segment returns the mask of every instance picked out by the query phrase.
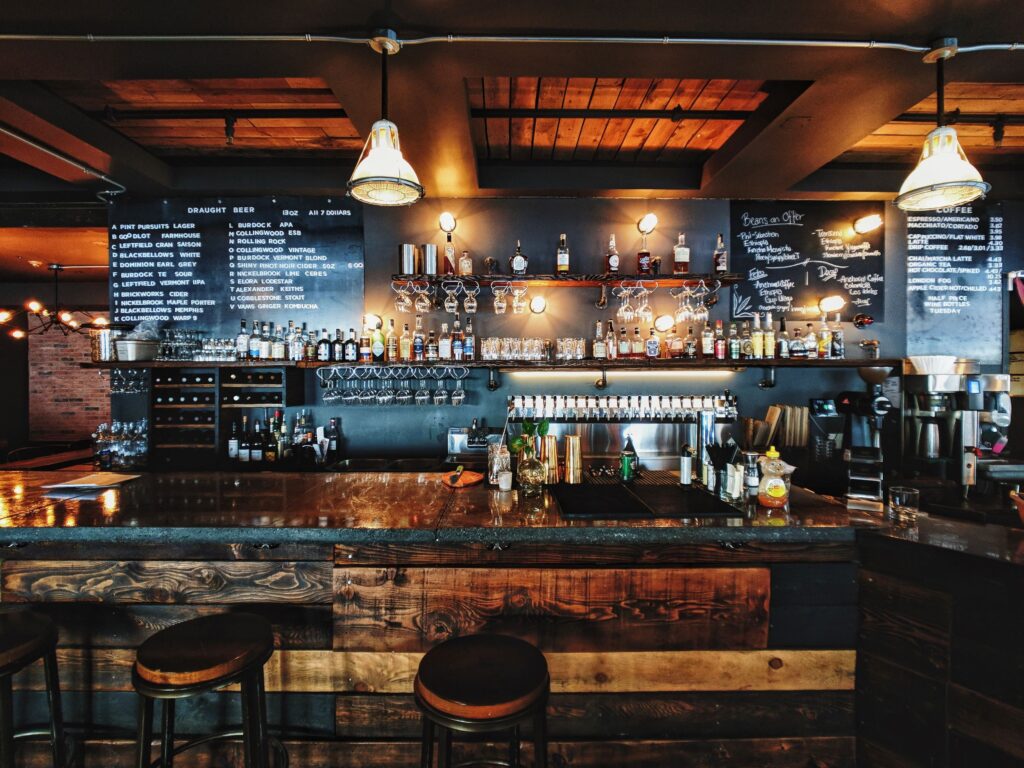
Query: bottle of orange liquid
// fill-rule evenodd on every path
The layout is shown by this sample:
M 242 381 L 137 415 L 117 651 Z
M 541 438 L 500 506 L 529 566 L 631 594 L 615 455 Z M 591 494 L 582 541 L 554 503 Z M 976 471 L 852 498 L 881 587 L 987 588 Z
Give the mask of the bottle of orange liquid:
M 779 452 L 772 445 L 765 454 L 766 458 L 762 465 L 762 476 L 758 488 L 758 502 L 761 506 L 776 508 L 785 506 L 788 501 L 789 490 L 785 477 L 786 467 L 785 463 L 781 461 Z

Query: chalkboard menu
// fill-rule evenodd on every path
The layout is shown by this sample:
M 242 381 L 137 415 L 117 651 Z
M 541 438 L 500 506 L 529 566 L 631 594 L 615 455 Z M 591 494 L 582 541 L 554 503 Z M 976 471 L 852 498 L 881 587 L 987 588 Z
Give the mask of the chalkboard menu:
M 999 204 L 980 204 L 907 215 L 907 355 L 949 354 L 976 359 L 985 364 L 1001 364 L 1003 349 L 1003 285 L 1003 218 Z
M 774 316 L 816 317 L 817 311 L 808 311 L 826 296 L 839 295 L 847 301 L 841 315 L 847 320 L 860 313 L 868 314 L 880 321 L 884 319 L 884 224 L 861 235 L 853 230 L 854 221 L 874 214 L 884 223 L 883 203 L 856 201 L 820 202 L 787 201 L 776 202 L 735 201 L 730 205 L 731 245 L 731 271 L 738 273 L 745 280 L 732 288 L 732 317 L 749 319 L 756 312 L 772 312 Z
M 361 208 L 345 199 L 270 197 L 251 199 L 163 199 L 118 202 L 110 212 L 110 295 L 112 318 L 115 322 L 160 321 L 163 326 L 201 330 L 213 336 L 234 337 L 241 319 L 278 323 L 309 321 L 311 328 L 357 328 L 363 309 L 363 240 Z

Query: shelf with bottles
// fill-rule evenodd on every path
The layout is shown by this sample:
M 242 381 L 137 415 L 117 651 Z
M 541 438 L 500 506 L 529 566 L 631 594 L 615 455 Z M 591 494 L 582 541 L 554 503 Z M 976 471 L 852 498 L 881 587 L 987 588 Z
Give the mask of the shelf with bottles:
M 198 367 L 206 369 L 242 368 L 279 367 L 295 367 L 297 362 L 289 360 L 240 360 L 224 361 L 152 360 L 150 361 L 104 361 L 80 363 L 81 368 L 100 369 L 194 369 Z
M 737 274 L 701 274 L 691 273 L 681 274 L 661 273 L 639 274 L 603 273 L 594 274 L 576 273 L 555 273 L 551 274 L 500 274 L 478 275 L 434 274 L 394 274 L 391 279 L 395 283 L 408 283 L 438 286 L 444 283 L 459 283 L 476 284 L 483 288 L 512 283 L 525 283 L 527 287 L 552 287 L 579 288 L 613 286 L 623 283 L 656 282 L 662 287 L 696 286 L 703 282 L 708 285 L 718 283 L 722 286 L 729 286 L 740 282 L 742 278 Z
M 301 364 L 302 368 L 316 369 L 325 368 L 350 368 L 387 369 L 415 367 L 420 368 L 443 368 L 460 367 L 473 369 L 524 370 L 663 370 L 739 370 L 747 368 L 785 367 L 804 368 L 855 368 L 881 366 L 898 367 L 902 365 L 902 358 L 810 359 L 779 358 L 739 359 L 696 358 L 621 358 L 613 359 L 588 357 L 576 360 L 471 360 L 449 361 L 401 361 L 377 363 L 319 362 L 306 362 Z

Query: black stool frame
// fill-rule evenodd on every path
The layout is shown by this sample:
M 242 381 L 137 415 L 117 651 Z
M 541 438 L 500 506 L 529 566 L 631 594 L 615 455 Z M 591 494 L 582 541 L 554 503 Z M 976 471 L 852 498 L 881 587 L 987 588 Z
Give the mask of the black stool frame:
M 536 768 L 547 768 L 547 749 L 546 710 L 548 695 L 546 690 L 542 698 L 526 709 L 503 718 L 485 719 L 457 718 L 439 711 L 424 702 L 419 695 L 414 696 L 416 703 L 422 714 L 423 728 L 421 750 L 421 768 L 433 768 L 433 755 L 436 727 L 439 745 L 438 768 L 452 768 L 452 732 L 473 733 L 477 734 L 512 730 L 509 745 L 509 757 L 508 761 L 482 760 L 459 763 L 460 767 L 473 765 L 488 766 L 507 766 L 511 768 L 519 768 L 520 726 L 532 722 Z
M 143 680 L 133 668 L 133 685 L 139 696 L 135 768 L 148 768 L 157 766 L 172 768 L 174 757 L 187 750 L 214 740 L 242 737 L 244 749 L 244 768 L 270 768 L 269 753 L 271 745 L 277 754 L 275 768 L 288 768 L 288 754 L 280 740 L 268 735 L 264 674 L 264 665 L 273 653 L 272 648 L 265 656 L 238 672 L 211 681 L 188 686 L 157 685 Z M 174 723 L 175 701 L 218 690 L 235 683 L 241 683 L 242 711 L 243 717 L 242 730 L 225 731 L 201 737 L 174 749 Z M 162 700 L 161 755 L 156 761 L 151 761 L 153 734 L 153 713 L 155 700 Z
M 55 768 L 66 768 L 69 752 L 65 738 L 56 651 L 54 647 L 32 658 L 0 669 L 0 768 L 14 768 L 14 740 L 38 736 L 47 736 L 50 740 Z M 43 659 L 47 696 L 50 714 L 50 730 L 31 730 L 15 732 L 13 726 L 13 705 L 12 676 L 39 660 Z

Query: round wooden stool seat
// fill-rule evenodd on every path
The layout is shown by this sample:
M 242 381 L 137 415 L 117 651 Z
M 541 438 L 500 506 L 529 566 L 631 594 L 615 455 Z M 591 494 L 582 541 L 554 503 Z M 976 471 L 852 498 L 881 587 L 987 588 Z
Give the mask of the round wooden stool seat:
M 547 663 L 542 653 L 528 642 L 509 636 L 481 634 L 455 638 L 444 642 L 427 652 L 420 663 L 414 686 L 416 693 L 426 705 L 450 717 L 475 720 L 486 720 L 510 717 L 531 707 L 547 694 L 549 683 Z
M 271 626 L 267 620 L 259 616 L 241 613 L 226 613 L 186 621 L 156 633 L 139 647 L 134 670 L 142 680 L 154 685 L 182 687 L 203 684 L 241 672 L 254 663 L 262 663 L 273 651 L 273 638 Z
M 55 625 L 46 617 L 26 611 L 0 612 L 0 668 L 10 668 L 24 666 L 40 658 L 56 646 L 58 635 Z

